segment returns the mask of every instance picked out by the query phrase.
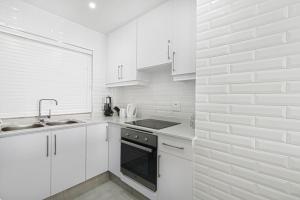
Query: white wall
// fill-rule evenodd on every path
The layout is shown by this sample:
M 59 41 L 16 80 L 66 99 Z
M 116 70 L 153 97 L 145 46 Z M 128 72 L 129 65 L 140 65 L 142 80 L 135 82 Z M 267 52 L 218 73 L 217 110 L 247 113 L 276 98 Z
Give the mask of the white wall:
M 183 120 L 188 120 L 195 111 L 195 81 L 176 82 L 172 81 L 172 78 L 170 68 L 166 69 L 161 69 L 150 72 L 147 72 L 149 76 L 149 82 L 147 86 L 131 87 L 118 88 L 113 90 L 114 98 L 114 105 L 120 106 L 126 108 L 127 103 L 134 103 L 138 105 L 138 116 L 142 117 L 153 116 L 158 116 L 170 118 L 175 118 Z M 181 103 L 181 108 L 180 112 L 176 112 L 172 111 L 172 102 L 177 102 Z
M 96 32 L 60 17 L 47 12 L 18 0 L 0 0 L 0 25 L 6 27 L 17 29 L 24 33 L 29 33 L 42 38 L 50 38 L 50 40 L 58 41 L 88 49 L 93 50 L 93 92 L 92 90 L 93 98 L 93 114 L 98 115 L 100 114 L 102 107 L 102 97 L 106 95 L 108 92 L 104 86 L 105 80 L 106 54 L 106 39 L 105 35 Z M 31 102 L 34 104 L 37 102 Z
M 213 200 L 234 200 L 238 199 L 253 200 L 300 200 L 300 36 L 300 5 L 299 0 L 225 0 L 220 1 L 208 0 L 198 0 L 197 45 L 196 124 L 196 135 L 194 161 L 195 166 L 194 191 L 194 199 Z

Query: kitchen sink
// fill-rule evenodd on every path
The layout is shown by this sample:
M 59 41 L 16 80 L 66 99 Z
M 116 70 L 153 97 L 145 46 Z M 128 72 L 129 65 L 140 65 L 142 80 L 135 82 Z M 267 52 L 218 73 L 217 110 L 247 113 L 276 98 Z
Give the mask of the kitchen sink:
M 28 129 L 39 128 L 50 126 L 55 126 L 64 125 L 80 123 L 80 121 L 72 120 L 66 120 L 64 121 L 54 121 L 43 123 L 37 123 L 25 125 L 11 125 L 5 126 L 0 130 L 3 132 L 13 131 L 20 130 Z
M 66 121 L 62 121 L 48 122 L 44 123 L 48 126 L 55 126 L 62 125 L 75 124 L 80 122 L 73 120 L 68 120 Z
M 26 129 L 39 128 L 44 127 L 44 125 L 39 123 L 34 123 L 36 124 L 24 125 L 15 125 L 7 126 L 2 128 L 1 131 L 5 132 L 10 131 L 21 130 Z

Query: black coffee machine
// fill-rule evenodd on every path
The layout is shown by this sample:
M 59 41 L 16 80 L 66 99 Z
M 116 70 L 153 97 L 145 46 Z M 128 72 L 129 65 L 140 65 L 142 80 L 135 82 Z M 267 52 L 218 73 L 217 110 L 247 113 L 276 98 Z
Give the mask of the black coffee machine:
M 105 99 L 104 108 L 104 115 L 107 116 L 112 116 L 114 112 L 112 110 L 112 98 L 109 96 L 108 95 Z

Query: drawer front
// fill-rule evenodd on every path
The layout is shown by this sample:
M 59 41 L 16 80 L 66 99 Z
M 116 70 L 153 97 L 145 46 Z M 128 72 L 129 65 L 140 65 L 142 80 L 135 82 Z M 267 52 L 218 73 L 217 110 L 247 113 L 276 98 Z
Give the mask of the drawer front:
M 173 155 L 181 157 L 185 159 L 192 160 L 193 151 L 192 150 L 192 141 L 185 140 L 167 136 L 159 136 L 158 139 L 158 147 L 159 151 L 161 151 L 172 154 Z

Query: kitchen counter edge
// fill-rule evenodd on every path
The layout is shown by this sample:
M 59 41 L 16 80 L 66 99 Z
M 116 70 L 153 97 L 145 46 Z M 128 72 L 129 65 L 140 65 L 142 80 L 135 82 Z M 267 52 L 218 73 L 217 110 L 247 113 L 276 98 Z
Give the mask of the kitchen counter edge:
M 152 132 L 156 135 L 162 134 L 163 135 L 174 137 L 186 140 L 193 140 L 195 136 L 195 130 L 188 126 L 184 124 L 181 124 L 173 126 L 168 128 L 157 130 L 148 128 L 140 127 L 128 124 L 125 123 L 129 121 L 137 120 L 138 119 L 133 119 L 127 118 L 123 119 L 117 118 L 101 118 L 99 119 L 78 120 L 81 122 L 75 124 L 71 124 L 55 126 L 49 126 L 38 128 L 34 128 L 30 129 L 13 131 L 5 132 L 0 132 L 0 139 L 2 138 L 15 136 L 22 135 L 31 134 L 37 132 L 44 132 L 62 129 L 79 127 L 97 124 L 108 123 L 118 125 L 124 127 L 128 127 L 135 128 Z M 186 132 L 189 134 L 182 134 L 182 132 Z

